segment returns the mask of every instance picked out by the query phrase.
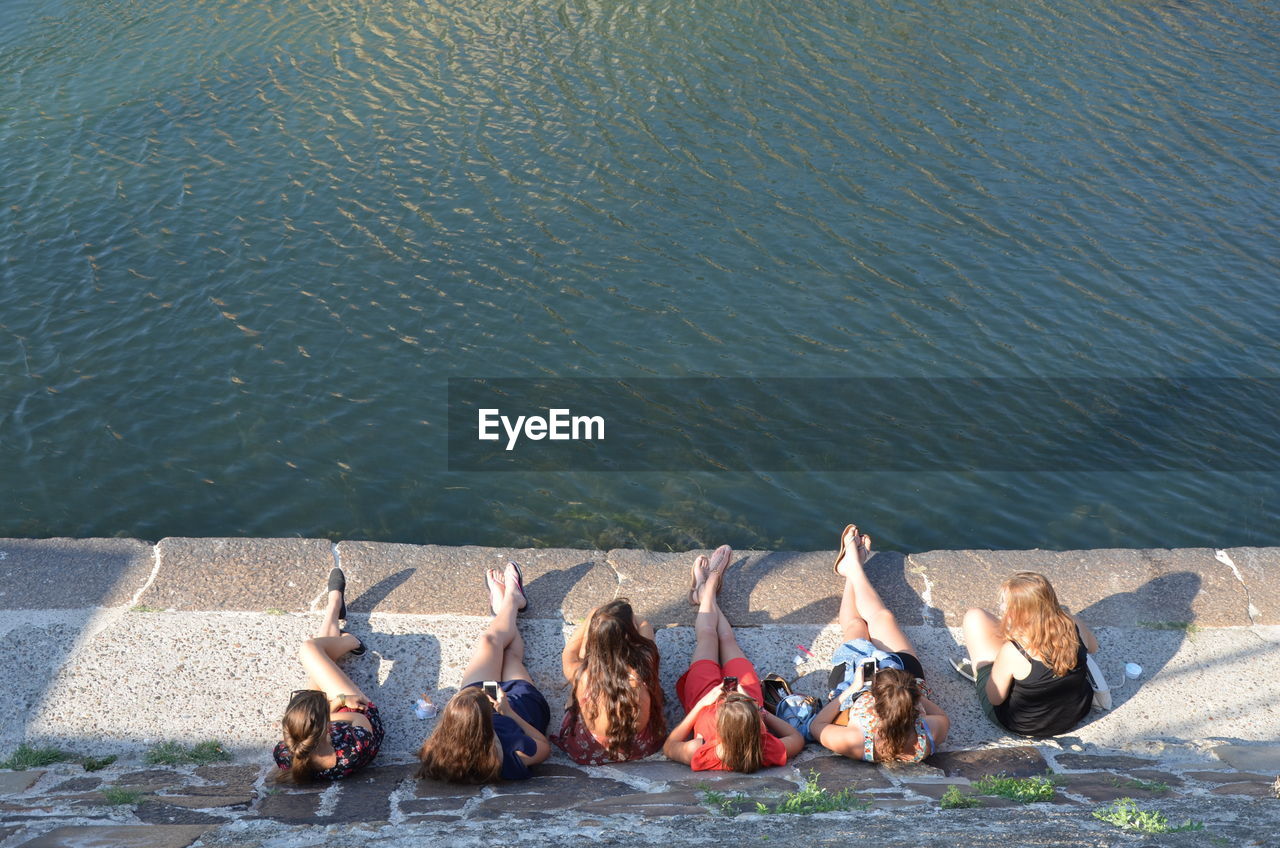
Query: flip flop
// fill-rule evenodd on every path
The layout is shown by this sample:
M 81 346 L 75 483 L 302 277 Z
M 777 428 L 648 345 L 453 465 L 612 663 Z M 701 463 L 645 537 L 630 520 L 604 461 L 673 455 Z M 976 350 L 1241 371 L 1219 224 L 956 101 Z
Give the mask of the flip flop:
M 966 657 L 961 659 L 949 658 L 950 663 L 957 673 L 964 678 L 972 682 L 976 683 L 976 676 L 971 661 Z
M 331 570 L 328 580 L 327 587 L 327 591 L 338 591 L 345 594 L 345 575 L 341 568 L 336 567 Z M 338 618 L 345 620 L 347 617 L 347 612 L 345 604 L 345 597 L 343 597 L 339 611 Z
M 359 643 L 358 647 L 348 652 L 349 655 L 355 657 L 363 656 L 366 652 L 367 648 L 363 642 L 356 637 Z M 341 633 L 345 635 L 349 632 L 342 629 Z
M 491 611 L 496 615 L 505 593 L 504 584 L 496 575 L 496 569 L 486 569 L 485 576 L 486 587 L 490 597 Z
M 728 545 L 720 545 L 713 553 L 710 559 L 709 570 L 709 579 L 713 576 L 717 578 L 716 591 L 718 596 L 723 585 L 723 576 L 732 561 L 732 548 Z
M 857 529 L 855 524 L 848 524 L 840 534 L 840 546 L 835 560 L 833 563 L 833 572 L 838 576 L 842 576 L 838 570 L 839 564 L 843 558 L 846 550 L 844 539 L 849 530 L 853 529 L 856 535 Z
M 697 596 L 699 581 L 699 570 L 706 568 L 709 562 L 708 558 L 704 555 L 699 555 L 695 560 L 692 569 L 693 577 L 689 594 L 689 598 L 691 606 L 698 606 L 700 602 Z M 706 578 L 705 573 L 702 582 L 705 586 Z

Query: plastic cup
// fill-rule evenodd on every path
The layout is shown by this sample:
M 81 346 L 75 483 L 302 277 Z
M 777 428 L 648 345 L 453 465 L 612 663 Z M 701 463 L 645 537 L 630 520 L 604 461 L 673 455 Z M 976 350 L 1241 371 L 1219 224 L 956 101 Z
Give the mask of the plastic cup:
M 1125 664 L 1125 675 L 1128 680 L 1136 680 L 1141 676 L 1143 669 L 1139 664 L 1130 662 Z

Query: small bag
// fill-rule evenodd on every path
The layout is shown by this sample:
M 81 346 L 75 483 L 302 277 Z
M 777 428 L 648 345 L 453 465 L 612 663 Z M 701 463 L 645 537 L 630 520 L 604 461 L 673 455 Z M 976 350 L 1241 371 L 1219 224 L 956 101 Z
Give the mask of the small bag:
M 789 694 L 782 699 L 777 706 L 776 715 L 801 733 L 806 741 L 816 741 L 810 733 L 810 727 L 814 718 L 821 708 L 820 702 L 813 695 L 797 694 Z
M 761 682 L 763 693 L 764 706 L 770 713 L 777 714 L 778 706 L 786 696 L 793 694 L 789 683 L 778 674 L 771 673 L 765 675 Z
M 1112 699 L 1111 692 L 1099 665 L 1092 655 L 1086 655 L 1086 675 L 1094 692 L 1092 705 L 1093 709 L 1108 710 L 1112 709 Z

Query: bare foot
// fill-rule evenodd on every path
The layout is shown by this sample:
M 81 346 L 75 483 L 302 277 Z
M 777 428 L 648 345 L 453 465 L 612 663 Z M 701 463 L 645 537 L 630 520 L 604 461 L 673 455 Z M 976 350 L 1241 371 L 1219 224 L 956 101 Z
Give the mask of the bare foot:
M 521 570 L 517 564 L 513 562 L 508 562 L 503 575 L 503 580 L 508 590 L 514 593 L 518 597 L 517 610 L 523 610 L 527 605 L 527 601 L 524 590 Z
M 856 525 L 850 524 L 844 530 L 841 537 L 841 548 L 834 567 L 837 574 L 843 577 L 848 577 L 851 563 L 861 569 L 871 554 L 871 541 L 869 536 L 858 532 Z
M 692 567 L 692 584 L 689 595 L 690 604 L 694 606 L 700 605 L 702 590 L 705 586 L 709 574 L 708 567 L 708 558 L 704 555 L 698 555 Z
M 502 575 L 495 569 L 486 569 L 485 579 L 490 599 L 491 611 L 496 615 L 505 594 L 505 586 Z

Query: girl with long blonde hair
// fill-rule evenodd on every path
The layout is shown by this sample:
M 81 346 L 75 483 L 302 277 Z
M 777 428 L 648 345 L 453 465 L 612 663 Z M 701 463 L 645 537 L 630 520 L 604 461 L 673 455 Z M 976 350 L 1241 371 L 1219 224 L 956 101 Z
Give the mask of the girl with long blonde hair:
M 981 609 L 968 609 L 963 620 L 963 631 L 980 703 L 986 715 L 996 724 L 1016 734 L 1034 737 L 1048 737 L 1069 731 L 1085 717 L 1092 703 L 1092 689 L 1086 673 L 1087 654 L 1098 651 L 1098 643 L 1091 630 L 1061 606 L 1049 580 L 1037 572 L 1017 572 L 1001 585 L 999 618 Z

